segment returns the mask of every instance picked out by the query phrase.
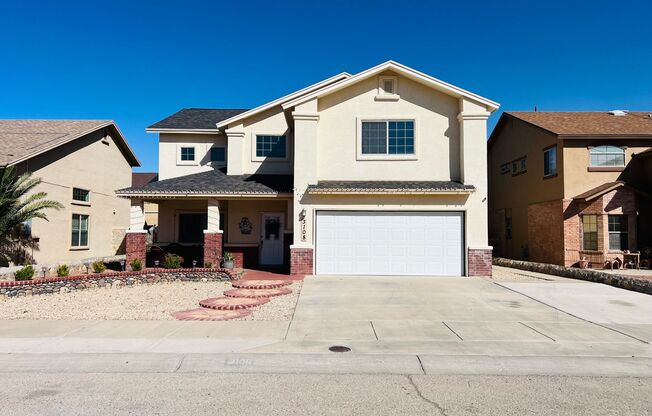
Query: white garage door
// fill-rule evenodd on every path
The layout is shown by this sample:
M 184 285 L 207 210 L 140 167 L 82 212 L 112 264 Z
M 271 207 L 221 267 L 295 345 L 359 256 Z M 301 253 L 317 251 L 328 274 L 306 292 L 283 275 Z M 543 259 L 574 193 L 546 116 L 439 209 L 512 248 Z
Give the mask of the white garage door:
M 463 214 L 458 212 L 346 212 L 318 211 L 316 218 L 316 274 L 392 275 L 424 275 L 459 276 L 463 274 Z

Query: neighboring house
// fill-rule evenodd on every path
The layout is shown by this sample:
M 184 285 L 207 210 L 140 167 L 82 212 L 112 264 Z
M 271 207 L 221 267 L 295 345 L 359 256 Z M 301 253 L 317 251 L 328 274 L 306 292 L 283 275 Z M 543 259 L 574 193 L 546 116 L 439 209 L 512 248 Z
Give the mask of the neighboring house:
M 140 187 L 148 184 L 154 182 L 158 181 L 158 173 L 154 172 L 138 172 L 132 174 L 132 187 Z M 158 226 L 158 204 L 150 202 L 144 202 L 144 209 L 145 223 L 147 227 Z
M 35 262 L 44 264 L 115 255 L 124 243 L 125 232 L 129 225 L 129 202 L 115 196 L 115 190 L 131 184 L 131 168 L 140 164 L 138 160 L 114 122 L 107 120 L 0 120 L 0 166 L 16 166 L 17 173 L 29 172 L 43 181 L 35 190 L 47 192 L 47 198 L 64 204 L 64 209 L 45 211 L 49 221 L 35 219 L 27 226 L 39 246 L 32 252 Z
M 652 119 L 649 113 L 613 111 L 609 112 L 507 112 L 502 115 L 489 140 L 488 147 L 490 234 L 494 255 L 571 266 L 584 257 L 595 267 L 601 267 L 605 260 L 621 257 L 624 250 L 640 250 L 642 240 L 649 237 L 646 215 L 636 215 L 641 207 L 647 207 L 650 189 L 645 190 L 640 180 L 641 175 L 634 172 L 633 157 L 652 148 Z
M 143 201 L 159 203 L 159 244 L 204 247 L 193 259 L 218 264 L 222 249 L 236 254 L 236 264 L 248 267 L 286 267 L 294 274 L 408 275 L 486 275 L 491 273 L 491 253 L 487 234 L 486 121 L 499 104 L 392 61 L 390 61 L 353 75 L 342 73 L 251 110 L 217 109 L 184 109 L 149 127 L 146 131 L 159 133 L 159 182 L 118 191 L 118 195 L 132 199 L 132 224 L 128 236 L 128 258 L 144 257 Z

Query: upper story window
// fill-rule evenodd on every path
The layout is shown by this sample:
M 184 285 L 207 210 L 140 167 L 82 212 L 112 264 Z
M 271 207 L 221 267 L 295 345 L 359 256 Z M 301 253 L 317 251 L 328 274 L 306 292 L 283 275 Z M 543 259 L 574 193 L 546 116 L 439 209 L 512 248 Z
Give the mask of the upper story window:
M 283 159 L 287 158 L 287 140 L 285 135 L 256 135 L 255 154 L 257 158 L 276 158 Z
M 226 160 L 226 149 L 223 147 L 212 147 L 210 150 L 210 161 L 219 163 L 227 161 Z
M 606 168 L 621 167 L 625 167 L 625 152 L 624 148 L 610 145 L 601 145 L 589 149 L 590 157 L 590 167 Z
M 90 203 L 90 191 L 88 190 L 83 189 L 79 188 L 73 188 L 73 192 L 72 197 L 73 201 L 78 202 L 86 203 Z
M 557 174 L 557 147 L 554 146 L 543 151 L 544 161 L 544 177 L 553 176 Z
M 183 161 L 194 161 L 195 159 L 195 148 L 193 147 L 181 147 L 180 150 L 180 160 Z
M 415 151 L 414 144 L 414 121 L 410 120 L 390 120 L 386 121 L 363 121 L 361 127 L 361 151 L 362 155 L 414 155 Z
M 511 168 L 512 176 L 513 176 L 524 173 L 527 171 L 527 159 L 526 157 L 522 157 L 511 162 Z

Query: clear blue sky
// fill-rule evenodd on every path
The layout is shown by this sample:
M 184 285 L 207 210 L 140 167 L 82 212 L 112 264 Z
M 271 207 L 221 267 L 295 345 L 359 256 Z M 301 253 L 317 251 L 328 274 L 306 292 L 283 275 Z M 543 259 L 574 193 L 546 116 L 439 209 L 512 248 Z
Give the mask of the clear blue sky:
M 354 73 L 390 58 L 501 103 L 501 110 L 531 110 L 535 105 L 541 110 L 606 110 L 611 109 L 652 110 L 652 7 L 648 1 L 481 2 L 339 1 L 308 2 L 206 1 L 5 1 L 0 10 L 0 118 L 114 118 L 144 164 L 140 171 L 157 170 L 157 137 L 144 131 L 147 126 L 184 107 L 250 108 L 342 71 Z M 492 128 L 499 116 L 496 112 L 489 123 Z

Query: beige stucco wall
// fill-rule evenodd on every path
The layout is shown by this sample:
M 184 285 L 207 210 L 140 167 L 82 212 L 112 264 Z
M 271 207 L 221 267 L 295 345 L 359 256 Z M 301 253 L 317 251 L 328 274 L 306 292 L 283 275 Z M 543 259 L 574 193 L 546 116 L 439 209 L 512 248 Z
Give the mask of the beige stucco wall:
M 498 138 L 488 150 L 489 203 L 491 239 L 501 239 L 505 252 L 499 254 L 513 258 L 522 258 L 523 247 L 528 245 L 528 225 L 527 218 L 528 206 L 532 204 L 561 199 L 563 194 L 564 161 L 566 157 L 563 152 L 562 142 L 554 135 L 516 119 L 508 119 Z M 557 143 L 557 177 L 543 179 L 543 149 Z M 527 157 L 527 173 L 514 176 L 510 173 L 500 174 L 500 165 L 508 163 L 523 156 Z M 495 225 L 500 222 L 495 216 L 503 216 L 502 209 L 511 209 L 512 223 L 512 240 L 504 240 L 504 230 Z
M 403 77 L 398 78 L 398 92 L 401 98 L 397 101 L 376 101 L 378 82 L 378 77 L 372 77 L 350 87 L 320 99 L 318 105 L 319 118 L 318 127 L 318 176 L 320 180 L 349 180 L 353 178 L 357 180 L 448 180 L 460 178 L 460 157 L 459 124 L 457 117 L 460 112 L 458 99 L 439 92 Z M 415 144 L 416 160 L 357 160 L 358 124 L 360 119 L 370 120 L 407 119 L 415 119 Z
M 123 238 L 125 230 L 129 227 L 129 201 L 115 196 L 114 190 L 131 186 L 131 167 L 111 137 L 108 145 L 101 142 L 104 132 L 98 131 L 22 163 L 19 167 L 20 171 L 30 170 L 35 177 L 40 177 L 44 182 L 35 190 L 47 192 L 49 199 L 58 201 L 65 206 L 61 211 L 46 210 L 49 221 L 34 219 L 32 225 L 32 236 L 40 238 L 38 251 L 33 252 L 37 263 L 51 263 L 81 260 L 87 258 L 115 255 Z M 89 248 L 81 250 L 71 248 L 71 226 L 73 213 L 90 215 L 89 234 Z M 72 202 L 72 187 L 90 190 L 90 206 L 79 205 Z
M 226 134 L 193 134 L 171 133 L 161 133 L 159 136 L 159 180 L 167 179 L 212 170 L 212 169 L 224 167 L 225 163 L 210 163 L 210 148 L 214 145 L 227 147 L 226 151 L 228 160 L 228 151 Z M 195 147 L 195 162 L 179 161 L 179 148 L 182 147 Z
M 631 162 L 633 153 L 639 153 L 652 147 L 652 140 L 641 139 L 629 140 L 608 140 L 604 139 L 592 140 L 580 140 L 574 139 L 565 141 L 564 154 L 564 197 L 568 199 L 602 184 L 620 179 L 625 174 L 622 172 L 603 172 L 589 171 L 589 146 L 605 145 L 626 146 L 625 155 L 625 162 L 626 166 Z

